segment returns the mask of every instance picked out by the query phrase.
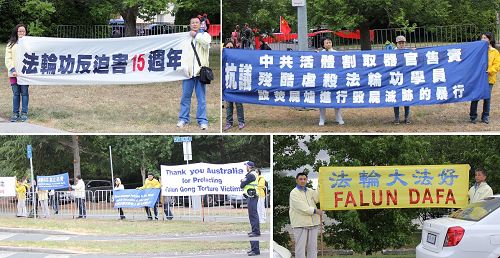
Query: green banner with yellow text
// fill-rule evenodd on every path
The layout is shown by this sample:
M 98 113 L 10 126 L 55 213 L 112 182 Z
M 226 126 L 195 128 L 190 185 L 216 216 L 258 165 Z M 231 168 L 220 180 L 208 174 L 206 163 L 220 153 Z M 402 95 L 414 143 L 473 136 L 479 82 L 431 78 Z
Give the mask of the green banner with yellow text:
M 377 166 L 355 167 L 320 167 L 319 172 L 320 205 L 322 210 L 341 210 L 364 209 L 395 208 L 435 208 L 439 207 L 454 208 L 462 208 L 468 204 L 469 164 L 452 164 L 450 165 L 423 165 L 401 166 Z

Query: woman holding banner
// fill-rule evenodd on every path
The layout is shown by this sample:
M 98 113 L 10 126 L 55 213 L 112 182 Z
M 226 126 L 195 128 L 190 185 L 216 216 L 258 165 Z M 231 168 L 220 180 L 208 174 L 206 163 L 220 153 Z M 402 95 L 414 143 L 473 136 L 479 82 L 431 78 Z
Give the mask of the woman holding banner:
M 337 51 L 333 49 L 333 43 L 332 38 L 328 37 L 326 37 L 323 41 L 323 48 L 325 48 L 321 51 Z M 326 121 L 326 108 L 321 108 L 319 109 L 320 113 L 320 117 L 319 126 L 324 126 L 324 125 Z M 335 110 L 336 121 L 339 125 L 343 125 L 344 123 L 342 116 L 341 110 L 342 109 L 338 108 L 333 109 Z
M 124 190 L 124 186 L 121 182 L 121 179 L 119 178 L 115 178 L 115 182 L 114 189 L 115 191 L 120 190 Z M 118 208 L 120 216 L 120 220 L 126 219 L 125 218 L 125 216 L 122 208 Z
M 15 122 L 19 120 L 24 123 L 28 118 L 28 104 L 29 100 L 28 85 L 19 85 L 17 82 L 16 59 L 18 47 L 18 40 L 26 35 L 26 26 L 22 24 L 17 24 L 12 32 L 6 48 L 5 55 L 5 64 L 8 71 L 8 74 L 13 93 L 13 112 L 10 121 Z M 22 103 L 21 108 L 21 114 L 19 114 L 20 103 Z
M 496 81 L 496 77 L 497 73 L 500 69 L 500 55 L 499 51 L 495 49 L 495 41 L 491 33 L 488 32 L 481 35 L 481 40 L 485 41 L 489 43 L 488 56 L 488 65 L 487 69 L 489 86 L 490 86 L 490 96 L 491 94 L 492 88 Z M 489 116 L 491 95 L 490 98 L 483 100 L 483 112 L 481 118 L 481 122 L 489 124 Z M 470 122 L 474 124 L 477 122 L 477 108 L 479 100 L 471 101 L 470 112 Z
M 49 217 L 48 198 L 48 190 L 44 190 L 37 188 L 38 201 L 41 208 L 41 210 L 42 214 L 39 215 L 40 217 L 47 218 Z

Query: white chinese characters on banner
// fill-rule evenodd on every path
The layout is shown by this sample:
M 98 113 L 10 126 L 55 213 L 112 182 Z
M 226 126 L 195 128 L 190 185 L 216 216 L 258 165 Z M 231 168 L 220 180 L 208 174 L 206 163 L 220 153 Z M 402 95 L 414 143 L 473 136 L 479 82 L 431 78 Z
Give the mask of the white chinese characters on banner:
M 187 32 L 141 37 L 136 37 L 101 39 L 78 39 L 35 37 L 26 36 L 19 40 L 19 47 L 17 53 L 17 60 L 18 82 L 27 85 L 91 85 L 114 84 L 138 84 L 185 80 L 189 78 L 189 71 L 193 69 L 194 55 L 190 42 L 192 38 Z M 226 80 L 231 82 L 231 87 L 235 87 L 235 79 L 229 75 Z M 236 73 L 234 66 L 230 72 Z

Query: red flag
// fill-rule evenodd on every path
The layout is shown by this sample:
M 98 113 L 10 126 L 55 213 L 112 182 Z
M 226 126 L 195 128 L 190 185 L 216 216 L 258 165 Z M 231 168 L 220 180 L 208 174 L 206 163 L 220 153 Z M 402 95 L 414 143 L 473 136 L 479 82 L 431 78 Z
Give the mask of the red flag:
M 284 34 L 289 34 L 291 31 L 291 29 L 287 21 L 281 16 L 280 17 L 280 32 Z

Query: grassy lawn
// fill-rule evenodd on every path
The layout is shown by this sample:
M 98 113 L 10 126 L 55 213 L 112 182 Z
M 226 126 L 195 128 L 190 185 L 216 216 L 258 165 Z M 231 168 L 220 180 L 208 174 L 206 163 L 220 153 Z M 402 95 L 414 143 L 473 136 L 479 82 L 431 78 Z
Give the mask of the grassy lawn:
M 30 86 L 29 122 L 35 124 L 77 133 L 133 133 L 142 132 L 146 133 L 191 132 L 202 132 L 196 122 L 196 100 L 193 93 L 191 112 L 191 124 L 179 130 L 176 125 L 180 108 L 180 99 L 182 91 L 181 82 L 177 82 L 131 85 L 68 86 Z M 215 80 L 206 88 L 207 114 L 210 125 L 207 132 L 220 132 L 220 53 L 218 47 L 213 47 L 210 58 L 210 65 L 215 75 Z M 0 117 L 5 119 L 11 116 L 12 108 L 12 93 L 7 76 L 7 72 L 4 64 L 5 44 L 0 44 L 0 59 L 2 63 L 0 67 L 0 99 L 5 100 L 0 102 Z
M 33 229 L 60 230 L 69 232 L 80 233 L 104 235 L 127 235 L 131 232 L 137 232 L 133 234 L 151 235 L 158 234 L 174 234 L 185 233 L 183 234 L 198 233 L 229 232 L 244 232 L 248 231 L 250 227 L 248 223 L 201 222 L 179 221 L 130 221 L 126 220 L 122 221 L 112 220 L 98 220 L 90 219 L 77 221 L 72 219 L 30 219 L 8 218 L 0 218 L 0 225 L 14 228 Z M 269 230 L 269 224 L 261 224 L 261 230 Z
M 222 251 L 220 250 L 237 251 L 249 250 L 249 242 L 221 242 L 217 241 L 191 242 L 181 242 L 157 241 L 153 243 L 150 241 L 84 241 L 86 242 L 73 241 L 2 241 L 1 246 L 28 247 L 44 248 L 68 250 L 83 252 L 105 253 L 112 254 L 156 254 L 178 252 L 184 253 L 193 252 Z M 260 245 L 261 250 L 269 249 L 269 242 L 261 242 Z
M 344 256 L 346 255 L 340 256 L 326 256 L 324 257 L 336 258 L 340 258 L 340 257 L 344 258 L 348 257 L 349 258 L 364 258 L 368 257 L 373 258 L 414 258 L 417 256 L 415 255 L 388 255 L 377 254 L 373 255 L 360 255 Z

